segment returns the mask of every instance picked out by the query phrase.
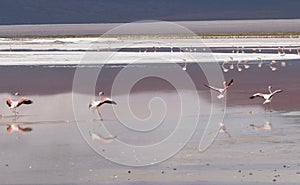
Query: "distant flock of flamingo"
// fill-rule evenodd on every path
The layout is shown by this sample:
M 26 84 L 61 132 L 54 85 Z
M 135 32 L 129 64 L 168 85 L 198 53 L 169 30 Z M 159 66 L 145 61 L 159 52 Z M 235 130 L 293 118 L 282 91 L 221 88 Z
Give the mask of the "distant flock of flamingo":
M 229 60 L 224 60 L 221 66 L 222 68 L 225 73 L 229 71 L 229 70 L 233 70 L 235 67 L 236 65 L 237 70 L 240 72 L 243 70 L 242 65 L 246 69 L 250 68 L 250 65 L 248 64 L 248 60 L 243 60 L 245 61 L 239 60 L 237 60 L 235 65 L 233 54 L 244 53 L 244 47 L 239 48 L 238 46 L 236 50 L 234 48 L 232 51 L 232 56 L 228 57 L 231 59 Z M 268 64 L 268 65 L 272 72 L 277 70 L 277 63 L 279 63 L 275 60 L 271 60 Z M 277 50 L 278 55 L 282 57 L 284 57 L 286 54 L 285 49 L 286 51 L 285 47 L 278 47 Z M 182 70 L 186 71 L 187 67 L 187 60 L 184 58 L 182 61 L 184 65 L 182 66 Z M 257 60 L 259 60 L 258 67 L 261 68 L 263 64 L 263 61 L 261 57 L 258 57 Z M 253 53 L 257 53 L 257 49 L 259 53 L 263 52 L 261 48 L 258 49 L 254 48 L 253 51 Z M 280 63 L 281 67 L 286 67 L 286 63 L 285 61 L 281 61 Z M 186 51 L 192 52 L 194 51 L 195 53 L 196 49 L 194 49 L 194 50 L 186 48 Z M 298 55 L 300 55 L 300 48 L 297 48 L 296 50 Z M 290 54 L 292 52 L 292 48 L 290 46 L 288 50 Z M 180 51 L 181 53 L 181 48 Z M 228 66 L 229 64 L 229 68 Z

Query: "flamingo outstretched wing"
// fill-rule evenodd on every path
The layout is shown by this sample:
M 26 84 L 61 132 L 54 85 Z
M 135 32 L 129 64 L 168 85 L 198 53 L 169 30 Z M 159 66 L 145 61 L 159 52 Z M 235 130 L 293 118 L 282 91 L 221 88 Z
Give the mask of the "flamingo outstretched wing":
M 228 87 L 232 85 L 233 85 L 233 79 L 231 79 L 231 80 L 227 85 Z
M 18 102 L 17 107 L 18 107 L 23 104 L 32 104 L 33 102 L 33 101 L 26 98 L 21 98 Z
M 209 88 L 218 92 L 221 92 L 221 90 L 222 89 L 218 88 L 204 84 L 204 86 Z
M 256 93 L 254 94 L 250 97 L 248 98 L 253 99 L 257 97 L 260 97 L 264 99 L 264 94 L 262 93 Z
M 117 103 L 111 99 L 109 98 L 103 98 L 98 105 L 99 106 L 103 105 L 104 104 L 115 104 L 116 106 Z
M 10 107 L 12 104 L 12 99 L 8 99 L 6 102 L 6 104 Z
M 271 98 L 277 93 L 279 93 L 284 92 L 280 89 L 277 89 L 279 90 L 275 90 L 271 95 L 270 98 Z

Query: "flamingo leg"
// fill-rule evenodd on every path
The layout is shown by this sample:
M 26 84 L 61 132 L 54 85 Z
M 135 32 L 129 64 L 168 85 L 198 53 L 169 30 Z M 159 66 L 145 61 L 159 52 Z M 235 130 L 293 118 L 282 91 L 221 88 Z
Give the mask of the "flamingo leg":
M 17 110 L 18 109 L 13 109 L 13 111 L 12 111 L 15 117 L 16 117 L 18 113 Z
M 270 103 L 269 107 L 270 105 L 270 112 L 274 111 L 273 110 L 272 104 Z
M 267 108 L 265 108 L 265 118 L 266 120 L 266 116 Z
M 101 121 L 103 121 L 103 118 L 98 108 L 97 111 L 97 112 L 99 116 Z

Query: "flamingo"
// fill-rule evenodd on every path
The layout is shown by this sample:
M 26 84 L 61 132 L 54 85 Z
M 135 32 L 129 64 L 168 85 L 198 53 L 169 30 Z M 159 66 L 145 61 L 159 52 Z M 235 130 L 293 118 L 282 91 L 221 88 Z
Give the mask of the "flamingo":
M 217 88 L 212 86 L 206 85 L 205 86 L 220 93 L 217 97 L 220 99 L 223 98 L 226 93 L 228 88 L 232 85 L 233 85 L 233 78 L 227 85 L 225 80 L 223 83 L 224 88 Z
M 184 63 L 184 66 L 182 68 L 183 71 L 186 71 L 187 67 L 187 63 L 185 58 L 183 59 L 182 59 Z
M 278 47 L 277 50 L 278 55 L 281 55 L 281 47 Z
M 236 65 L 237 68 L 240 73 L 242 70 L 243 69 L 239 66 L 241 62 L 240 60 L 239 60 Z
M 231 70 L 234 69 L 233 61 L 233 57 L 231 55 L 230 57 L 231 63 L 230 68 Z
M 262 58 L 260 57 L 258 57 L 258 61 L 259 59 L 260 61 L 258 65 L 259 68 L 261 68 L 263 63 L 262 60 Z
M 250 64 L 249 66 L 247 59 L 246 61 L 245 59 L 244 64 L 245 69 L 246 69 L 250 68 Z
M 270 63 L 270 68 L 272 71 L 276 71 L 277 69 L 278 68 L 272 65 L 275 65 L 277 62 L 274 60 L 273 59 Z
M 15 114 L 15 116 L 18 112 L 16 111 L 18 107 L 22 105 L 23 104 L 32 104 L 33 102 L 33 101 L 28 99 L 24 97 L 20 98 L 19 100 L 15 101 L 10 98 L 6 101 L 6 102 L 9 107 L 9 109 L 12 109 Z M 18 93 L 15 94 L 16 96 L 20 94 Z
M 102 116 L 98 109 L 104 104 L 112 104 L 116 105 L 117 103 L 111 99 L 106 97 L 104 98 L 99 99 L 101 100 L 91 100 L 89 104 L 89 108 L 94 111 L 94 110 L 98 110 L 97 111 L 101 119 L 102 122 L 103 120 Z M 104 94 L 103 92 L 99 92 L 99 97 L 100 97 Z
M 272 92 L 271 88 L 273 87 L 269 86 L 268 85 L 269 94 L 265 93 L 266 94 L 262 93 L 256 93 L 251 96 L 250 99 L 254 99 L 256 97 L 260 97 L 266 100 L 262 103 L 265 104 L 270 103 L 273 97 L 276 93 L 279 93 L 283 91 L 280 89 L 276 90 Z
M 282 47 L 278 47 L 277 52 L 278 50 L 278 55 L 283 56 L 285 56 L 285 51 L 284 47 L 280 48 Z
M 228 72 L 229 70 L 227 67 L 226 69 L 224 65 L 228 63 L 227 59 L 226 61 L 225 59 L 222 65 L 222 68 L 224 72 Z

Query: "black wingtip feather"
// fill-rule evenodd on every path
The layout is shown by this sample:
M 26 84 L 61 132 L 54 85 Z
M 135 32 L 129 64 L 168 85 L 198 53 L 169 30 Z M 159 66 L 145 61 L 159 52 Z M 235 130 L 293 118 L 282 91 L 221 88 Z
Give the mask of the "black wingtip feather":
M 233 83 L 233 79 L 231 79 L 231 80 L 228 84 L 228 86 L 231 86 Z
M 23 104 L 32 104 L 34 102 L 31 100 L 27 100 L 23 101 Z

